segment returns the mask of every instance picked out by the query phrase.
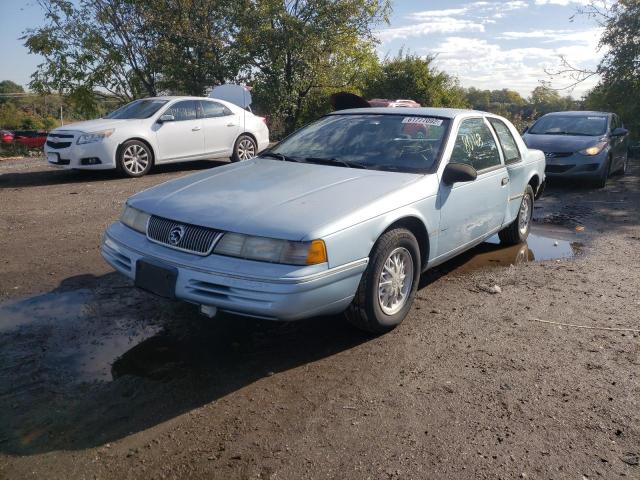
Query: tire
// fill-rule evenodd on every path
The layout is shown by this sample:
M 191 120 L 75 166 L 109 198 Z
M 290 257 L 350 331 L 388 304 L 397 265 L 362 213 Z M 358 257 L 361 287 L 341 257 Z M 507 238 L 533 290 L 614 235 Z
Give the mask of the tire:
M 627 151 L 625 155 L 625 157 L 622 168 L 619 170 L 619 174 L 620 176 L 624 176 L 626 173 L 628 169 L 629 157 L 629 152 Z
M 528 237 L 530 230 L 534 204 L 534 194 L 532 186 L 527 184 L 516 219 L 510 224 L 498 233 L 502 245 L 516 245 L 525 242 Z
M 610 177 L 611 163 L 612 165 L 611 157 L 609 157 L 601 175 L 601 176 L 594 181 L 594 186 L 597 188 L 604 188 L 609 177 Z
M 404 320 L 410 309 L 417 290 L 421 271 L 421 263 L 419 245 L 414 235 L 406 229 L 398 228 L 384 233 L 376 242 L 371 252 L 369 264 L 363 275 L 352 303 L 345 313 L 346 318 L 351 324 L 360 329 L 373 334 L 381 334 L 392 330 Z M 403 271 L 395 266 L 400 262 L 404 266 L 404 281 L 399 277 L 394 277 L 396 273 Z M 393 296 L 383 294 L 391 289 L 395 292 Z M 390 282 L 384 289 L 381 284 Z M 399 262 L 394 263 L 392 257 Z M 394 299 L 401 300 L 394 303 Z M 411 283 L 406 283 L 409 278 Z
M 153 164 L 153 153 L 148 145 L 141 141 L 137 140 L 130 140 L 123 143 L 118 150 L 117 157 L 117 169 L 127 176 L 135 178 L 143 176 L 149 172 Z
M 257 150 L 258 148 L 255 140 L 251 136 L 244 134 L 239 136 L 235 143 L 233 153 L 231 157 L 231 162 L 236 162 L 248 160 L 255 157 L 257 154 Z

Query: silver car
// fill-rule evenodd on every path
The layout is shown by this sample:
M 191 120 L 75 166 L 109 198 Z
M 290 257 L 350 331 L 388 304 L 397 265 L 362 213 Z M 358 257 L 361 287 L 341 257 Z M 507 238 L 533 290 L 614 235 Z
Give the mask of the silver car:
M 212 316 L 219 310 L 272 320 L 295 320 L 318 315 L 344 313 L 353 324 L 372 332 L 386 332 L 400 323 L 410 310 L 422 272 L 449 259 L 498 233 L 504 243 L 514 244 L 527 239 L 535 196 L 543 190 L 545 162 L 543 152 L 528 149 L 513 126 L 504 118 L 478 111 L 425 108 L 369 108 L 338 111 L 306 126 L 255 159 L 224 166 L 168 182 L 135 195 L 128 200 L 120 220 L 107 228 L 101 251 L 107 262 L 148 292 L 197 304 L 205 315 Z

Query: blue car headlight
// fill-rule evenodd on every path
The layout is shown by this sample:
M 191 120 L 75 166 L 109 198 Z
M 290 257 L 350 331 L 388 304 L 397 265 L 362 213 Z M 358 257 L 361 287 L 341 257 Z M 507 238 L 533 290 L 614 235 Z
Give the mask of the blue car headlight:
M 578 153 L 588 156 L 593 156 L 597 155 L 602 152 L 602 151 L 608 144 L 608 142 L 604 141 L 582 150 Z
M 132 207 L 127 204 L 120 218 L 120 220 L 123 224 L 136 231 L 140 233 L 146 234 L 147 229 L 147 225 L 150 218 L 149 214 L 138 209 Z
M 267 262 L 296 265 L 312 265 L 327 262 L 326 246 L 322 240 L 304 241 L 293 241 L 230 233 L 225 233 L 214 249 L 214 253 L 217 254 Z

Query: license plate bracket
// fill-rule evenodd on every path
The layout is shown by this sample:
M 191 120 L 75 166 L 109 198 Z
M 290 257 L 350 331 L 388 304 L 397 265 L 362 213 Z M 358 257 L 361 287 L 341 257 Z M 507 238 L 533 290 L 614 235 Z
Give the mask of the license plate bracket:
M 158 296 L 171 299 L 175 299 L 175 289 L 177 280 L 178 272 L 177 268 L 152 262 L 148 260 L 139 259 L 136 263 L 136 274 L 134 282 L 135 286 Z

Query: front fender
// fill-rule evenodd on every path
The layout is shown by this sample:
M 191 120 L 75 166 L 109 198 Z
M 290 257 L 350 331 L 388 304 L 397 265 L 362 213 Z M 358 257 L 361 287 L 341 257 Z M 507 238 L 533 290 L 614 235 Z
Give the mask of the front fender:
M 434 195 L 409 205 L 390 211 L 327 236 L 324 240 L 327 246 L 330 268 L 368 257 L 376 241 L 391 225 L 405 218 L 414 218 L 423 223 L 428 236 L 437 230 L 439 219 L 439 212 L 436 208 L 436 196 Z M 430 251 L 435 251 L 430 239 Z

